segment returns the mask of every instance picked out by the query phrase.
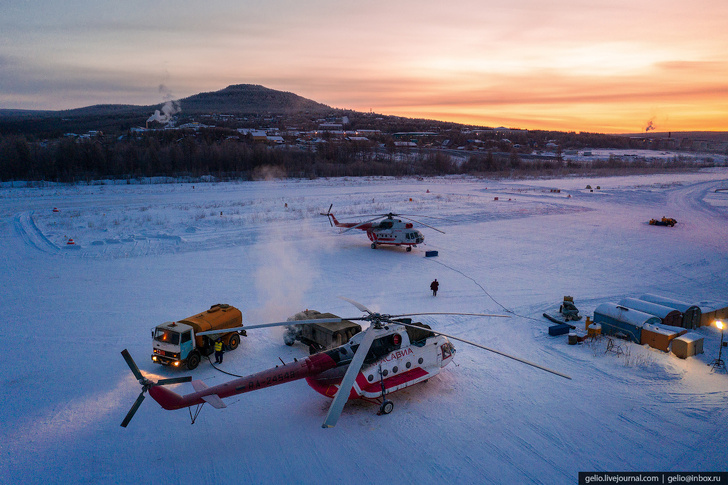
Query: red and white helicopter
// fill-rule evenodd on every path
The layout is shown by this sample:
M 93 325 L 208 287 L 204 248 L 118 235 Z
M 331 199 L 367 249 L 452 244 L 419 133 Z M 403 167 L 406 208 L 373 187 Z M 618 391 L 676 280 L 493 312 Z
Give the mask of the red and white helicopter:
M 414 247 L 424 242 L 424 237 L 420 231 L 414 229 L 414 223 L 420 224 L 436 231 L 444 234 L 444 232 L 427 224 L 415 220 L 400 214 L 391 213 L 385 214 L 380 214 L 369 220 L 357 223 L 345 223 L 339 222 L 331 212 L 332 204 L 326 213 L 320 213 L 320 215 L 328 216 L 330 225 L 346 229 L 341 232 L 346 232 L 352 229 L 359 229 L 366 232 L 368 237 L 371 242 L 371 248 L 375 249 L 380 245 L 384 245 L 405 246 L 408 253 Z M 400 219 L 395 219 L 395 217 L 400 217 L 411 222 L 404 222 Z M 431 217 L 429 216 L 417 216 L 420 217 Z
M 195 414 L 190 413 L 193 423 L 205 402 L 218 409 L 225 408 L 224 398 L 305 378 L 308 384 L 316 391 L 334 399 L 323 423 L 324 429 L 335 426 L 346 402 L 356 398 L 377 402 L 380 406 L 380 414 L 390 414 L 394 404 L 385 397 L 389 394 L 426 380 L 436 375 L 454 359 L 455 347 L 448 339 L 460 341 L 568 379 L 567 375 L 505 353 L 431 329 L 427 326 L 404 317 L 420 315 L 469 315 L 503 317 L 503 315 L 491 315 L 460 313 L 417 313 L 390 315 L 372 312 L 360 303 L 344 298 L 363 312 L 364 316 L 344 319 L 336 318 L 297 321 L 296 324 L 317 323 L 338 323 L 344 320 L 369 321 L 371 326 L 355 335 L 344 345 L 280 366 L 211 387 L 189 376 L 151 381 L 143 376 L 126 349 L 121 352 L 132 372 L 142 386 L 142 391 L 121 424 L 126 427 L 143 401 L 146 392 L 166 410 L 197 407 Z M 169 384 L 191 381 L 195 392 L 182 396 L 162 386 Z M 288 321 L 247 326 L 244 330 L 290 325 Z M 213 334 L 217 332 L 209 331 L 198 335 Z M 225 329 L 226 333 L 237 329 Z

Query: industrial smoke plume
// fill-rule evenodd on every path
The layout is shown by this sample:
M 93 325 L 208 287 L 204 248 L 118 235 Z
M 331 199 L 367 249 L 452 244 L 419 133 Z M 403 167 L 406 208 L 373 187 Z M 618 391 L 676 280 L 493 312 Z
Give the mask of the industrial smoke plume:
M 173 99 L 173 95 L 164 84 L 159 84 L 159 92 L 164 93 L 164 99 L 166 100 L 161 110 L 155 110 L 154 114 L 149 117 L 147 121 L 148 122 L 156 121 L 162 123 L 167 123 L 172 120 L 172 116 L 180 112 L 181 108 L 179 101 Z

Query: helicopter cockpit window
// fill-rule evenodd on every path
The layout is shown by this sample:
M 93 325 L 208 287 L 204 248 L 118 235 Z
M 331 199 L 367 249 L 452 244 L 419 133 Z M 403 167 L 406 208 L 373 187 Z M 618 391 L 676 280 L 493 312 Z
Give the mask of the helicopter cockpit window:
M 441 346 L 442 355 L 442 359 L 444 360 L 452 356 L 452 348 L 450 344 L 446 343 Z
M 180 333 L 170 331 L 166 329 L 160 329 L 156 329 L 154 339 L 157 341 L 177 345 L 179 344 L 180 337 Z

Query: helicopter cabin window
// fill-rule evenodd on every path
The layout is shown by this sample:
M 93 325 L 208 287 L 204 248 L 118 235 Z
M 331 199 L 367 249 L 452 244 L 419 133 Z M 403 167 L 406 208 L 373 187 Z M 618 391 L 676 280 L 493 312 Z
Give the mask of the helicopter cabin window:
M 187 342 L 191 340 L 191 331 L 188 331 L 182 334 L 181 343 L 183 343 Z

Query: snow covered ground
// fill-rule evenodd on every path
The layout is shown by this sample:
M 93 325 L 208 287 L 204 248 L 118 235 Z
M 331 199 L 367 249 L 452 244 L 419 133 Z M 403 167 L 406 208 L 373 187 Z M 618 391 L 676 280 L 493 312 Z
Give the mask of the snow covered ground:
M 197 184 L 69 186 L 0 189 L 0 306 L 5 314 L 0 325 L 0 483 L 376 483 L 576 483 L 578 471 L 727 471 L 728 375 L 712 373 L 706 364 L 717 357 L 720 335 L 716 328 L 702 327 L 706 353 L 686 360 L 645 347 L 622 343 L 630 356 L 605 355 L 603 345 L 568 345 L 566 337 L 549 337 L 543 311 L 555 310 L 564 295 L 573 295 L 582 315 L 590 315 L 598 304 L 650 292 L 692 302 L 728 300 L 728 191 L 728 168 L 715 168 L 697 173 L 588 179 L 498 181 L 463 178 L 407 179 L 339 179 Z M 390 396 L 396 407 L 391 415 L 377 416 L 375 404 L 348 402 L 335 429 L 321 429 L 330 401 L 300 381 L 231 398 L 225 410 L 205 407 L 193 426 L 186 410 L 167 412 L 147 398 L 126 430 L 118 426 L 141 390 L 119 353 L 127 347 L 144 373 L 158 379 L 186 373 L 152 364 L 150 329 L 161 322 L 183 318 L 222 302 L 241 307 L 246 324 L 280 321 L 306 308 L 354 317 L 360 312 L 337 296 L 347 296 L 381 312 L 510 312 L 510 319 L 455 316 L 422 318 L 438 329 L 570 374 L 570 381 L 457 342 L 455 362 L 434 379 Z M 319 215 L 332 204 L 336 217 L 395 212 L 439 217 L 421 219 L 447 233 L 423 229 L 427 242 L 410 253 L 398 248 L 370 249 L 366 236 L 357 230 L 341 234 Z M 225 355 L 224 370 L 237 374 L 252 373 L 308 355 L 304 346 L 285 347 L 280 328 L 250 331 L 237 351 Z M 229 379 L 204 361 L 191 375 L 213 386 Z M 679 220 L 674 228 L 649 226 L 647 220 L 666 216 Z M 436 299 L 428 288 L 433 277 L 441 282 Z M 190 383 L 175 386 L 176 393 L 193 392 Z M 438 258 L 424 258 L 424 250 L 439 250 Z

